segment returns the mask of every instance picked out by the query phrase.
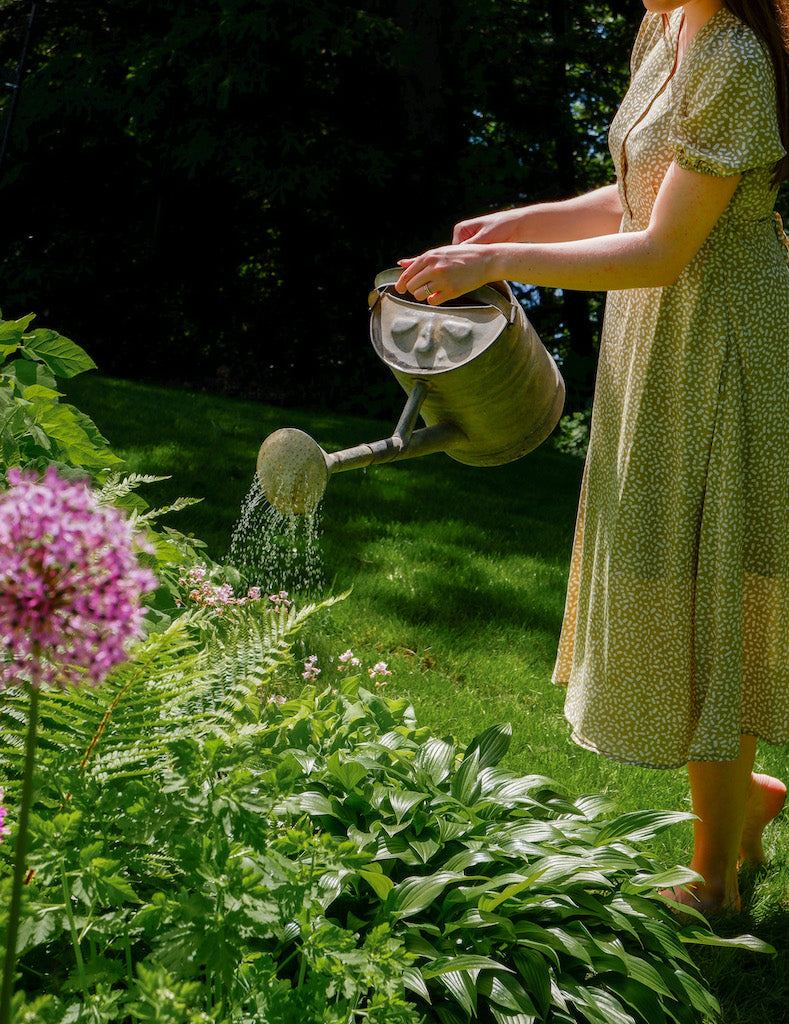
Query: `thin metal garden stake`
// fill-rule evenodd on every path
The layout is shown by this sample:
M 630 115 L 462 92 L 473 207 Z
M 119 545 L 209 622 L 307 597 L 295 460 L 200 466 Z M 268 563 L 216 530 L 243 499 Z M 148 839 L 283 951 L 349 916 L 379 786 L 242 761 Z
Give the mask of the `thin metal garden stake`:
M 31 7 L 24 38 L 22 51 L 17 67 L 14 82 L 7 82 L 6 86 L 12 90 L 12 95 L 2 141 L 0 145 L 0 167 L 2 165 L 6 152 L 16 111 L 23 73 L 36 10 L 36 3 L 34 2 Z

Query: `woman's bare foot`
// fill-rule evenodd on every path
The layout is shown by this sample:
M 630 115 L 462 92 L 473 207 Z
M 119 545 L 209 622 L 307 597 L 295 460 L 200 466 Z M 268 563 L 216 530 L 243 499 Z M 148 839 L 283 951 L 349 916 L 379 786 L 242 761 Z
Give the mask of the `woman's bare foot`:
M 741 910 L 740 896 L 738 889 L 728 893 L 724 892 L 723 887 L 708 886 L 702 882 L 692 883 L 685 887 L 676 887 L 661 891 L 662 895 L 682 905 L 698 911 L 706 916 L 713 916 L 723 914 L 738 914 Z M 683 912 L 677 911 L 678 915 Z
M 746 810 L 738 866 L 765 864 L 766 858 L 762 843 L 763 832 L 767 824 L 775 818 L 783 808 L 786 799 L 787 789 L 783 782 L 768 775 L 760 774 L 752 774 L 747 797 Z

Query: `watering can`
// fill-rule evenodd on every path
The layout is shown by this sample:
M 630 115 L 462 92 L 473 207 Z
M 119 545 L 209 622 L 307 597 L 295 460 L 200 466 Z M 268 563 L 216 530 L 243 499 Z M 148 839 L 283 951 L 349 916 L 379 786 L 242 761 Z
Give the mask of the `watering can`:
M 377 354 L 402 386 L 408 398 L 391 437 L 334 452 L 326 452 L 306 433 L 293 427 L 276 430 L 262 443 L 257 460 L 257 476 L 267 501 L 282 513 L 303 514 L 315 510 L 333 473 L 442 451 L 460 463 L 476 466 L 502 465 L 524 456 L 546 439 L 557 423 L 564 405 L 564 383 L 556 366 L 506 282 L 486 285 L 440 306 L 431 306 L 394 290 L 402 270 L 396 268 L 379 273 L 369 297 L 371 342 Z M 415 430 L 420 415 L 425 425 Z

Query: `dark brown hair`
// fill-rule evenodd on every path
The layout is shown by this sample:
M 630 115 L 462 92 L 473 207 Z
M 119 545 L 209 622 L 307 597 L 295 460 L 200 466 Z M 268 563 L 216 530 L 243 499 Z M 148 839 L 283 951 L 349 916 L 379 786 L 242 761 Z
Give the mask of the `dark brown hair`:
M 775 165 L 773 177 L 773 185 L 789 176 L 789 0 L 723 0 L 725 6 L 740 20 L 751 28 L 772 60 L 776 84 L 778 123 L 783 146 L 788 154 Z M 668 17 L 663 15 L 664 25 L 668 25 Z

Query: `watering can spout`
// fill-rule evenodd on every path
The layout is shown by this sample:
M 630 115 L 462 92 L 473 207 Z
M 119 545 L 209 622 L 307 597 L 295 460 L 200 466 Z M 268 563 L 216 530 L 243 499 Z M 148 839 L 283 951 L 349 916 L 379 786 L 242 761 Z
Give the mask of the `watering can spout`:
M 312 513 L 322 499 L 329 477 L 334 473 L 438 452 L 465 438 L 454 424 L 444 422 L 417 430 L 413 430 L 427 389 L 419 381 L 409 396 L 397 425 L 391 437 L 330 453 L 325 452 L 308 434 L 296 428 L 283 428 L 274 432 L 260 446 L 257 463 L 257 476 L 266 498 L 273 507 L 282 513 L 298 515 Z

